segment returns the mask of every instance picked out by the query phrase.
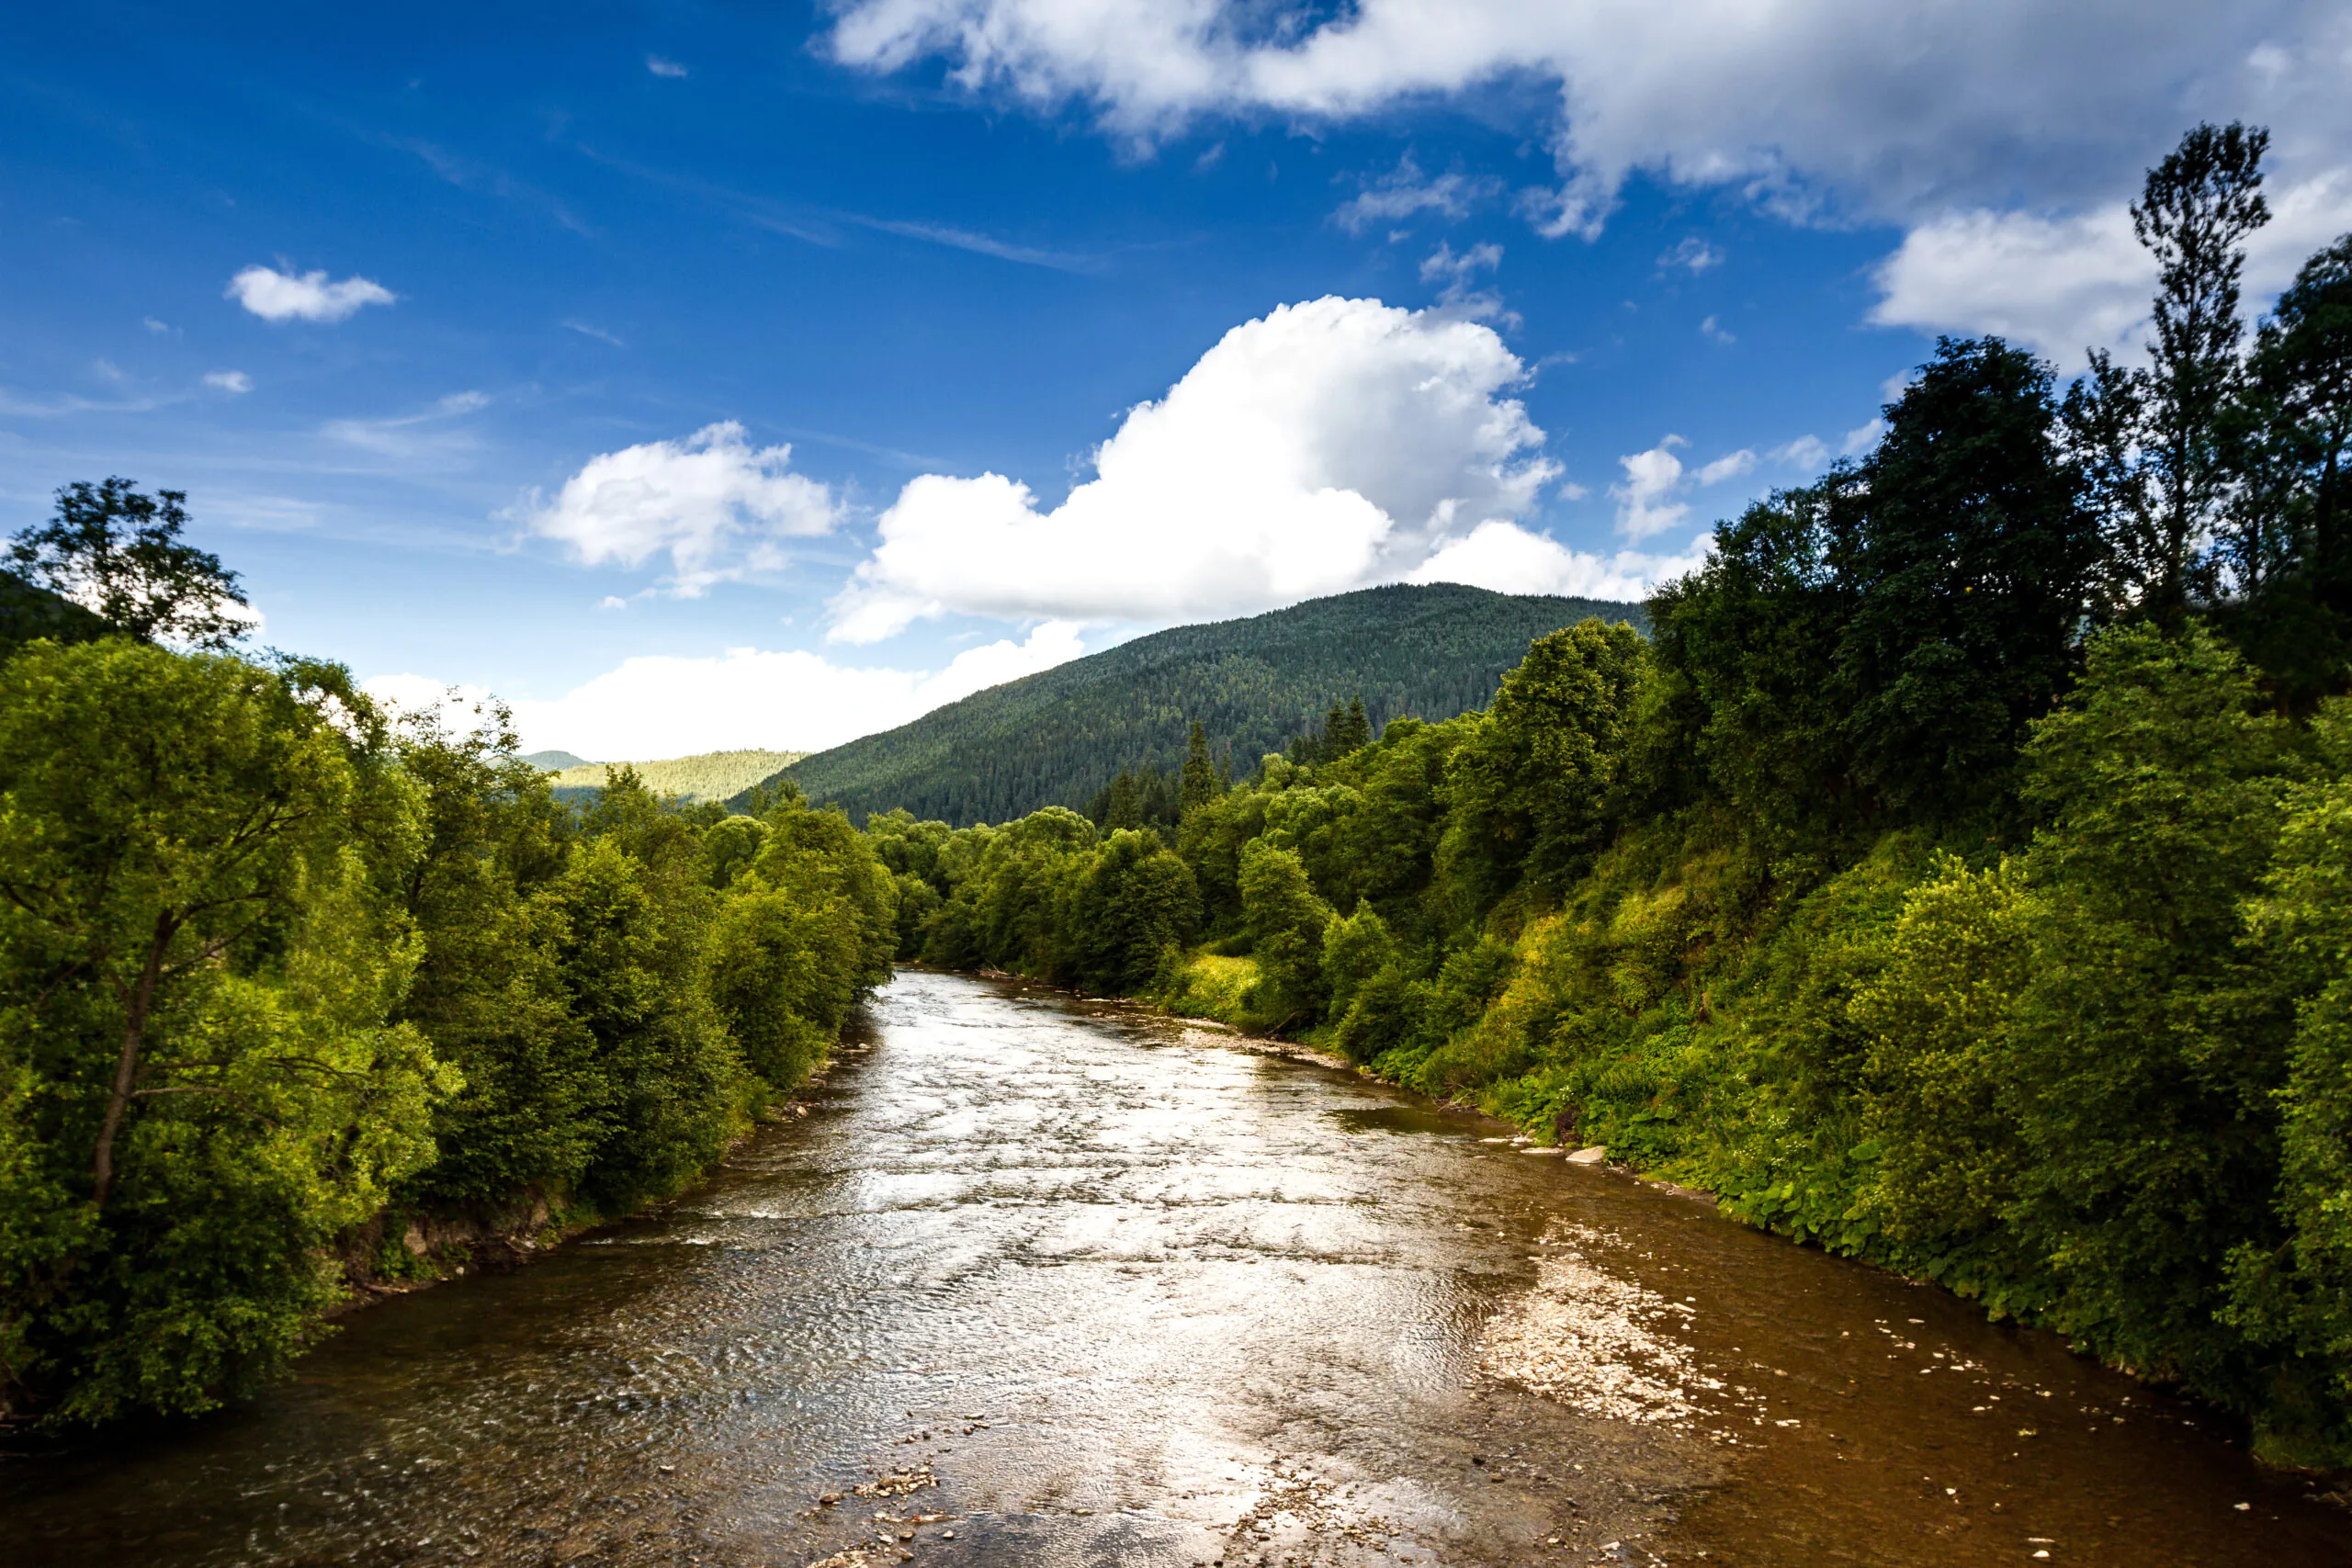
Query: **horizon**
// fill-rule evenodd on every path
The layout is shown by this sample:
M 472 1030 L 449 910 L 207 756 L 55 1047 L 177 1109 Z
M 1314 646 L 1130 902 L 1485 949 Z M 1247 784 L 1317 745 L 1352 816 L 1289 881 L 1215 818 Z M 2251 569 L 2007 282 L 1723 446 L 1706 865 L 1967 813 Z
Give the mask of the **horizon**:
M 2341 16 L 2317 6 L 1925 12 L 1892 27 L 1843 2 L 1736 17 L 1560 17 L 1498 4 L 1436 33 L 1385 0 L 1346 13 L 1137 10 L 1089 44 L 1023 0 L 861 1 L 784 17 L 471 15 L 462 53 L 414 15 L 287 30 L 267 13 L 199 19 L 111 6 L 10 17 L 5 37 L 44 74 L 9 79 L 8 362 L 0 367 L 0 522 L 39 523 L 59 485 L 114 474 L 189 493 L 193 538 L 243 574 L 267 641 L 344 661 L 377 693 L 416 703 L 447 686 L 510 702 L 528 749 L 639 759 L 752 748 L 817 751 L 1160 627 L 1243 616 L 1383 581 L 1440 581 L 1634 601 L 1701 558 L 1714 522 L 1870 445 L 1880 409 L 1943 333 L 2001 333 L 2073 372 L 2092 345 L 2133 352 L 2151 276 L 2123 210 L 2142 175 L 2191 122 L 2245 118 L 2272 128 L 2271 223 L 2249 252 L 2249 314 L 2352 215 Z

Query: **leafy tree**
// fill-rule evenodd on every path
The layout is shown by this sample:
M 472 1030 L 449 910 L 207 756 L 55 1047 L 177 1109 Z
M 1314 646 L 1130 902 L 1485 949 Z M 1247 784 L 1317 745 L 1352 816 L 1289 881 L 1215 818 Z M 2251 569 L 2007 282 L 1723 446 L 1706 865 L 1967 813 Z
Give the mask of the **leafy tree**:
M 317 1335 L 316 1314 L 337 1292 L 316 1254 L 335 1233 L 376 1212 L 395 1182 L 430 1159 L 429 1106 L 456 1085 L 416 1032 L 389 1016 L 419 954 L 379 888 L 417 852 L 417 794 L 390 769 L 381 728 L 366 699 L 332 667 L 294 665 L 282 671 L 109 639 L 69 648 L 37 643 L 0 669 L 0 1354 L 11 1404 L 45 1405 L 57 1419 L 100 1420 L 132 1408 L 201 1411 L 267 1373 Z
M 2199 124 L 2147 176 L 2142 197 L 2131 206 L 2135 233 L 2159 265 L 2151 366 L 2144 368 L 2117 367 L 2104 350 L 2091 351 L 2091 374 L 2068 393 L 2064 412 L 2070 436 L 2083 461 L 2109 541 L 2110 613 L 2130 610 L 2175 625 L 2200 589 L 2199 553 L 2221 529 L 2242 460 L 2229 438 L 2228 410 L 2240 392 L 2244 325 L 2239 310 L 2245 240 L 2269 219 L 2259 169 L 2269 134 L 2234 122 L 2226 127 Z
M 1317 896 L 1296 851 L 1278 848 L 1263 839 L 1251 839 L 1242 849 L 1239 861 L 1239 887 L 1243 915 L 1262 975 L 1256 1007 L 1274 1026 L 1310 1021 L 1320 1016 L 1329 997 L 1320 964 L 1325 932 L 1335 915 L 1328 903 Z
M 1077 884 L 1070 908 L 1072 976 L 1082 987 L 1106 992 L 1135 992 L 1149 985 L 1199 931 L 1201 900 L 1191 869 L 1148 829 L 1113 831 Z
M 1625 754 L 1645 653 L 1640 635 L 1630 628 L 1589 619 L 1535 641 L 1520 665 L 1506 675 L 1490 708 L 1448 763 L 1447 786 L 1453 817 L 1440 856 L 1459 890 L 1466 916 L 1483 913 L 1524 879 L 1555 897 L 1605 842 L 1618 772 Z
M 2027 1161 L 2009 1219 L 2022 1244 L 2048 1260 L 2061 1289 L 2054 1317 L 2087 1342 L 2141 1366 L 2177 1368 L 2216 1388 L 2242 1375 L 2211 1328 L 2223 1298 L 2217 1258 L 2269 1225 L 2278 1158 L 2275 1090 L 2284 1083 L 2288 1020 L 2277 988 L 2240 952 L 2244 902 L 2258 890 L 2279 830 L 2289 732 L 2264 706 L 2247 667 L 2200 626 L 2176 638 L 2148 627 L 2119 628 L 2094 641 L 2082 687 L 2039 726 L 2028 748 L 2030 799 L 2050 815 L 2026 865 L 2037 898 L 2032 978 L 2019 998 L 2013 1057 Z
M 223 568 L 218 558 L 179 540 L 187 518 L 185 492 L 165 490 L 148 497 L 126 479 L 112 477 L 96 485 L 79 480 L 60 490 L 53 519 L 14 535 L 10 554 L 17 573 L 88 608 L 115 628 L 143 641 L 169 641 L 214 651 L 224 650 L 246 633 L 246 622 L 228 608 L 246 606 L 236 575 Z
M 2257 1342 L 2287 1351 L 2267 1441 L 2273 1457 L 2292 1463 L 2324 1464 L 2352 1449 L 2352 707 L 2336 698 L 2324 705 L 2312 724 L 2323 766 L 2315 776 L 2289 787 L 2279 844 L 2264 886 L 2249 907 L 2254 944 L 2276 967 L 2296 1004 L 2295 1030 L 2279 1099 L 2282 1119 L 2278 1210 L 2283 1235 L 2245 1239 L 2232 1254 L 2232 1321 Z
M 1853 530 L 1831 547 L 1836 569 L 1852 607 L 1838 635 L 1840 683 L 1854 695 L 1847 727 L 1860 784 L 1880 802 L 1917 818 L 1946 818 L 2004 794 L 2027 723 L 2043 713 L 2073 680 L 2079 660 L 2076 643 L 2102 551 L 2095 521 L 2079 502 L 2080 479 L 2052 440 L 2056 413 L 2050 367 L 1996 339 L 1939 341 L 1936 356 L 1885 412 L 1887 434 L 1860 467 Z

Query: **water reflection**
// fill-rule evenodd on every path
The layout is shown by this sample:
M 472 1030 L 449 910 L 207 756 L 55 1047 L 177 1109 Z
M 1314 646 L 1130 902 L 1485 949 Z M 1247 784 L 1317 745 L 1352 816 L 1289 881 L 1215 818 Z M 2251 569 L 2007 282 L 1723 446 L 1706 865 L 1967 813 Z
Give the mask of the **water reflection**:
M 910 973 L 884 992 L 806 1119 L 768 1132 L 673 1210 L 601 1233 L 516 1274 L 466 1280 L 359 1314 L 281 1391 L 198 1429 L 136 1448 L 0 1466 L 10 1562 L 883 1563 L 1497 1563 L 1541 1561 L 1939 1563 L 1991 1561 L 2337 1564 L 2352 1559 L 2352 1525 L 2183 1423 L 2183 1413 L 2030 1336 L 1989 1327 L 1938 1295 L 1747 1233 L 1696 1204 L 1619 1177 L 1480 1143 L 1494 1127 L 1327 1070 L 1251 1055 L 1130 1017 L 959 977 Z M 1608 1419 L 1479 1377 L 1482 1332 L 1542 1280 L 1556 1290 L 1619 1290 L 1671 1335 L 1697 1414 L 1671 1425 Z

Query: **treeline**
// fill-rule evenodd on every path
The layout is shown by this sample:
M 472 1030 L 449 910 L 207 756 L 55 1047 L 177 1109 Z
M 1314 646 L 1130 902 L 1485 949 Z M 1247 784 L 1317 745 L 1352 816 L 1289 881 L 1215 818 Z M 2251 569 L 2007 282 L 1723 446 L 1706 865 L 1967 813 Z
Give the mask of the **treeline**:
M 948 705 L 908 725 L 805 759 L 779 775 L 819 803 L 838 803 L 861 823 L 869 813 L 899 807 L 958 826 L 1010 819 L 1050 804 L 1087 811 L 1125 770 L 1133 787 L 1148 774 L 1172 774 L 1186 756 L 1190 725 L 1203 725 L 1217 761 L 1241 773 L 1309 728 L 1335 699 L 1360 695 L 1374 724 L 1405 713 L 1453 713 L 1481 703 L 1533 637 L 1589 616 L 1639 620 L 1639 606 L 1549 596 L 1499 594 L 1460 585 L 1393 585 L 1317 600 L 1256 617 L 1159 632 Z
M 1724 525 L 1705 567 L 1652 599 L 1650 638 L 1593 620 L 1537 639 L 1482 713 L 1387 723 L 1376 741 L 1186 800 L 1176 830 L 1099 833 L 1069 812 L 960 831 L 893 815 L 868 827 L 899 883 L 902 952 L 1132 994 L 1328 1043 L 1385 1076 L 1709 1189 L 1751 1221 L 1928 1279 L 2247 1416 L 2267 1458 L 2318 1464 L 2352 1462 L 2352 714 L 2345 459 L 2352 436 L 2352 238 L 2316 254 L 2250 339 L 2236 298 L 2243 241 L 2260 221 L 2260 132 L 2201 127 L 2153 173 L 2134 214 L 2160 267 L 2156 338 L 2145 368 L 2103 361 L 2062 394 L 2049 367 L 1995 339 L 1946 343 L 1891 406 L 1876 450 Z
M 888 976 L 896 936 L 891 879 L 844 818 L 777 795 L 756 816 L 676 806 L 620 770 L 584 814 L 563 807 L 493 710 L 469 732 L 383 711 L 332 664 L 230 654 L 234 578 L 176 541 L 178 497 L 147 498 L 119 480 L 65 491 L 57 523 L 19 538 L 18 566 L 119 615 L 0 650 L 0 1418 L 85 1424 L 141 1412 L 198 1412 L 251 1387 L 311 1342 L 356 1276 L 418 1277 L 450 1260 L 414 1257 L 401 1239 L 417 1218 L 577 1224 L 675 1193 L 820 1058 L 857 997 Z M 41 589 L 13 575 L 15 597 L 38 604 Z

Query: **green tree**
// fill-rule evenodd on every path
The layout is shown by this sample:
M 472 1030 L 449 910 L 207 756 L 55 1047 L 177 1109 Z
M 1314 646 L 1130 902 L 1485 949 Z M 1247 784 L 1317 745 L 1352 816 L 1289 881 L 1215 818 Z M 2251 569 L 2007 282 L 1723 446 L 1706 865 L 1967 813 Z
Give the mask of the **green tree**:
M 1202 902 L 1191 870 L 1150 829 L 1113 831 L 1078 883 L 1069 908 L 1072 977 L 1086 988 L 1113 993 L 1133 993 L 1150 985 L 1199 931 Z
M 2009 1219 L 2022 1247 L 2047 1260 L 2060 1289 L 2054 1319 L 2101 1352 L 2246 1397 L 2243 1358 L 2213 1326 L 2226 1283 L 2217 1264 L 2233 1245 L 2271 1230 L 2278 1154 L 2276 1091 L 2283 1085 L 2290 1019 L 2278 989 L 2241 949 L 2245 902 L 2258 891 L 2279 830 L 2290 735 L 2284 723 L 2267 713 L 2248 668 L 2200 625 L 2174 638 L 2146 626 L 2114 629 L 2093 641 L 2082 686 L 2039 726 L 2028 748 L 2028 799 L 2048 816 L 2025 867 L 2036 901 L 2032 976 L 2019 998 L 2011 1059 L 2026 1157 Z
M 1589 619 L 1535 641 L 1520 665 L 1507 673 L 1489 710 L 1450 761 L 1447 780 L 1452 818 L 1440 855 L 1472 918 L 1491 908 L 1524 878 L 1542 895 L 1555 897 L 1605 842 L 1645 657 L 1642 637 L 1630 627 Z
M 1946 818 L 2006 795 L 2025 729 L 2071 683 L 2080 660 L 2076 642 L 2102 550 L 2095 521 L 2079 502 L 2080 479 L 2052 439 L 2056 415 L 2050 367 L 1997 340 L 1944 341 L 1897 400 L 1885 408 L 1886 435 L 1860 467 L 1857 526 L 1833 547 L 1852 607 L 1838 635 L 1841 683 L 1853 694 L 1848 728 L 1860 782 L 1880 803 L 1915 818 Z
M 2268 132 L 2234 122 L 2226 127 L 2198 125 L 2147 176 L 2142 197 L 2131 206 L 2135 233 L 2158 264 L 2152 362 L 2145 369 L 2116 366 L 2105 350 L 2091 351 L 2091 374 L 2068 392 L 2064 413 L 2070 437 L 2083 463 L 2109 543 L 2110 613 L 2132 609 L 2168 625 L 2177 623 L 2201 589 L 2200 551 L 2222 528 L 2243 455 L 2233 450 L 2227 411 L 2239 395 L 2242 381 L 2240 291 L 2246 237 L 2268 220 L 2260 167 Z
M 110 639 L 70 648 L 37 643 L 0 668 L 0 1351 L 11 1404 L 89 1422 L 137 1409 L 199 1411 L 267 1374 L 311 1338 L 338 1282 L 318 1259 L 329 1237 L 379 1208 L 392 1184 L 430 1159 L 429 1106 L 455 1085 L 415 1031 L 390 1019 L 419 955 L 382 888 L 417 851 L 422 827 L 415 791 L 390 769 L 382 729 L 366 698 L 332 667 L 294 665 L 282 671 Z
M 139 491 L 130 480 L 113 476 L 96 485 L 79 480 L 60 490 L 53 519 L 14 535 L 10 554 L 17 573 L 88 608 L 115 628 L 143 641 L 169 641 L 220 652 L 245 635 L 248 622 L 230 610 L 246 606 L 236 575 L 223 568 L 218 558 L 179 540 L 187 519 L 185 491 L 161 491 L 152 497 Z
M 1325 931 L 1335 916 L 1329 904 L 1317 895 L 1297 852 L 1276 847 L 1263 839 L 1252 839 L 1240 850 L 1238 880 L 1242 911 L 1261 976 L 1255 1006 L 1274 1028 L 1311 1022 L 1320 1016 L 1329 998 L 1321 964 Z
M 1181 808 L 1185 814 L 1205 805 L 1219 793 L 1218 782 L 1212 763 L 1205 728 L 1200 720 L 1194 720 L 1191 726 L 1187 752 L 1182 773 Z

